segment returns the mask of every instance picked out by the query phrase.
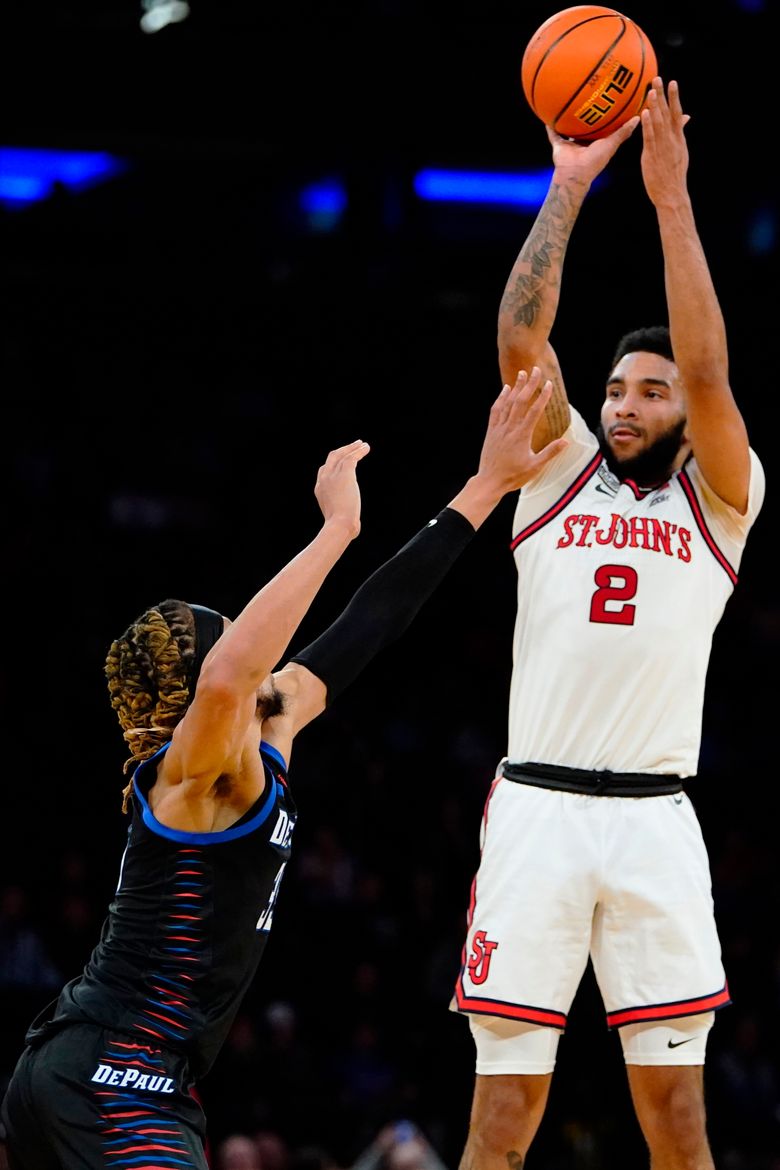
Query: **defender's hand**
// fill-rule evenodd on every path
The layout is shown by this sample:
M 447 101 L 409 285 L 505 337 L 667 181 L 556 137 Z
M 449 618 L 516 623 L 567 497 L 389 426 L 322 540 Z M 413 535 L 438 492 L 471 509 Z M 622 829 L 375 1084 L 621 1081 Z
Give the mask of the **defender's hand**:
M 343 523 L 353 537 L 359 534 L 361 502 L 356 472 L 357 463 L 371 450 L 368 444 L 359 439 L 352 443 L 330 452 L 324 464 L 320 467 L 315 487 L 315 495 L 326 523 L 331 522 Z
M 536 425 L 548 404 L 552 391 L 552 384 L 549 380 L 541 386 L 541 370 L 534 366 L 530 375 L 524 370 L 520 371 L 513 387 L 505 385 L 492 407 L 480 458 L 478 477 L 494 485 L 502 494 L 519 489 L 568 445 L 567 439 L 556 439 L 537 452 L 532 449 L 532 439 Z

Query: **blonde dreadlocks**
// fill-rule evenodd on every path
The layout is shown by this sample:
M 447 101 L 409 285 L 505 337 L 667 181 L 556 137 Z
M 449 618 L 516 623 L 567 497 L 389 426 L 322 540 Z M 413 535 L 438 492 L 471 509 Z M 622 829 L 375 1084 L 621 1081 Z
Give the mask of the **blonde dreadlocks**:
M 124 772 L 155 754 L 163 744 L 170 740 L 174 729 L 183 716 L 190 702 L 190 675 L 195 656 L 195 625 L 192 612 L 187 603 L 169 599 L 145 611 L 110 647 L 105 667 L 111 704 L 117 715 L 126 741 L 132 753 L 124 766 Z M 132 784 L 131 780 L 123 791 L 123 811 L 128 812 Z

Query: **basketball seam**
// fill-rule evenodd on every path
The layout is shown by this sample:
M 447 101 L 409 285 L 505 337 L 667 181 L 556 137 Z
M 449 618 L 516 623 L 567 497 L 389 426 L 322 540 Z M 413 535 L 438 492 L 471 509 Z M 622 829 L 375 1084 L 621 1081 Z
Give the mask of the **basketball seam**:
M 558 121 L 571 106 L 584 87 L 588 77 L 599 69 L 603 63 L 623 38 L 628 27 L 626 22 L 621 16 L 622 28 L 619 34 L 608 47 L 596 65 L 589 72 L 577 88 L 564 106 L 556 115 L 553 121 L 553 127 L 555 127 Z
M 559 43 L 573 32 L 589 23 L 607 19 L 613 19 L 616 14 L 611 12 L 586 18 L 564 30 L 546 49 L 536 68 L 531 85 L 531 104 L 534 104 L 536 82 L 540 72 L 546 60 Z M 623 29 L 620 34 L 618 41 L 625 31 L 625 21 L 620 17 L 623 22 Z

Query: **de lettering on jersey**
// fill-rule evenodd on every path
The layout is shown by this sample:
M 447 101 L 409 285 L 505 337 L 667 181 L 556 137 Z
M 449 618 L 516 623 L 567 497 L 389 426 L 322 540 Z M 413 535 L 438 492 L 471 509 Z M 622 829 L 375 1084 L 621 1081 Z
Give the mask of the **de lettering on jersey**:
M 135 1090 L 144 1090 L 161 1093 L 173 1093 L 175 1089 L 174 1080 L 168 1076 L 139 1073 L 138 1069 L 113 1068 L 112 1066 L 100 1063 L 96 1071 L 91 1078 L 91 1082 L 102 1083 L 123 1087 L 131 1087 Z
M 606 527 L 606 518 L 587 514 L 572 514 L 563 519 L 563 534 L 557 542 L 557 548 L 578 547 L 609 546 L 619 549 L 627 547 L 642 549 L 655 553 L 661 553 L 687 563 L 691 561 L 692 555 L 691 545 L 692 535 L 688 529 L 666 520 L 660 520 L 654 517 L 635 516 L 628 519 L 613 512 Z
M 288 814 L 284 809 L 279 809 L 276 823 L 269 839 L 270 843 L 279 847 L 282 851 L 290 848 L 293 831 L 295 827 L 295 819 Z M 255 928 L 257 932 L 266 933 L 270 931 L 273 921 L 273 915 L 286 863 L 282 862 L 278 869 L 268 901 L 259 916 Z
M 289 848 L 295 823 L 295 820 L 289 816 L 285 810 L 280 808 L 278 812 L 277 820 L 269 839 L 272 844 L 277 845 L 282 849 Z

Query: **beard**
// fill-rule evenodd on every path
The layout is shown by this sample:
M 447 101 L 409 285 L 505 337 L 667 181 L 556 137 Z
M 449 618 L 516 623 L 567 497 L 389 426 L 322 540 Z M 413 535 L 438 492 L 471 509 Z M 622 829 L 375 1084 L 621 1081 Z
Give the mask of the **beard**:
M 602 425 L 600 423 L 596 432 L 601 452 L 610 471 L 621 481 L 630 479 L 640 486 L 645 487 L 656 486 L 667 481 L 674 471 L 674 464 L 681 448 L 687 419 L 683 417 L 656 438 L 652 444 L 636 455 L 622 460 L 618 459 L 609 445 Z
M 283 693 L 279 691 L 272 680 L 270 685 L 270 689 L 264 694 L 257 697 L 256 706 L 256 718 L 261 721 L 283 714 L 285 709 L 285 697 Z

